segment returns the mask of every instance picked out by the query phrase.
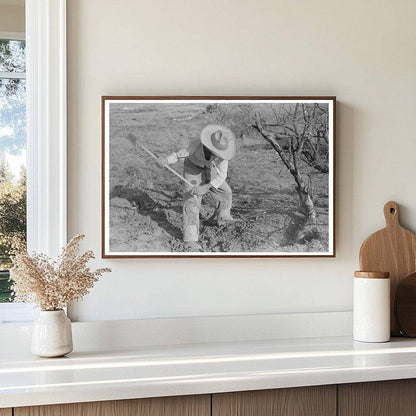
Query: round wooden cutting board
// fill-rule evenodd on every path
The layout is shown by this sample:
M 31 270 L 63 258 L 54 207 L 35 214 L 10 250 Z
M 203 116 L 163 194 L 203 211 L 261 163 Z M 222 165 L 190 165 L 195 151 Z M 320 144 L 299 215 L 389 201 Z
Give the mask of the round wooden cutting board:
M 416 271 L 416 235 L 402 227 L 399 220 L 399 207 L 396 202 L 390 201 L 385 204 L 384 209 L 384 214 L 386 221 L 386 228 L 378 231 L 367 238 L 362 244 L 359 257 L 361 271 L 378 271 L 390 273 L 391 287 L 391 316 L 391 335 L 395 336 L 400 335 L 399 328 L 395 319 L 394 310 L 394 303 L 396 291 L 399 281 Z

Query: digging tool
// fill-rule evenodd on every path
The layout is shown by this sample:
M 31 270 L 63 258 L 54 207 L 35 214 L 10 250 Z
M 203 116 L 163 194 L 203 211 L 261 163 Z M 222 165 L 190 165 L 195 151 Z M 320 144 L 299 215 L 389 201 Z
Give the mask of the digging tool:
M 158 160 L 158 157 L 143 145 L 137 137 L 132 133 L 127 134 L 127 139 L 136 146 L 140 147 L 140 148 L 152 157 L 153 159 Z M 184 182 L 191 187 L 193 187 L 193 185 L 186 179 L 180 174 L 168 165 L 163 166 L 170 171 L 172 173 L 179 178 Z

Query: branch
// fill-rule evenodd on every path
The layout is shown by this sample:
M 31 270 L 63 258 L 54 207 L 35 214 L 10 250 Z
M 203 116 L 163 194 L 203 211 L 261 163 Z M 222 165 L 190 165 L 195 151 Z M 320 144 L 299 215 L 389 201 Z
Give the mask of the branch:
M 304 103 L 302 103 L 302 108 L 303 116 L 305 123 L 308 123 L 307 116 L 306 108 L 305 107 Z
M 304 145 L 306 141 L 308 136 L 304 132 L 300 140 L 298 147 L 296 151 L 299 156 L 302 153 Z
M 293 161 L 293 164 L 296 171 L 298 171 L 297 160 L 297 152 L 294 147 L 294 140 L 295 139 L 291 138 L 290 147 L 291 152 Z
M 297 135 L 297 132 L 293 129 L 281 123 L 277 122 L 275 124 L 269 123 L 265 123 L 265 126 L 270 127 L 279 127 L 287 130 L 291 132 L 296 135 Z M 287 135 L 287 138 L 289 138 L 291 137 Z
M 279 121 L 279 119 L 275 109 L 273 105 L 274 104 L 271 104 L 271 108 L 276 120 L 276 123 L 280 122 Z
M 316 170 L 321 173 L 329 173 L 329 169 L 328 164 L 327 164 L 317 161 L 312 162 L 312 163 L 307 161 L 306 158 L 304 159 L 307 164 Z
M 319 103 L 316 103 L 317 108 L 322 112 L 324 113 L 328 113 L 328 109 L 322 108 Z
M 268 141 L 277 152 L 285 165 L 291 172 L 295 172 L 295 168 L 293 164 L 292 164 L 287 156 L 278 142 L 278 136 L 274 133 L 270 132 L 265 129 L 258 112 L 255 112 L 255 123 L 253 127 L 258 130 L 263 137 Z
M 292 119 L 292 123 L 293 129 L 296 135 L 297 137 L 298 135 L 298 133 L 296 125 L 296 116 L 298 109 L 299 105 L 300 104 L 296 103 L 294 113 Z

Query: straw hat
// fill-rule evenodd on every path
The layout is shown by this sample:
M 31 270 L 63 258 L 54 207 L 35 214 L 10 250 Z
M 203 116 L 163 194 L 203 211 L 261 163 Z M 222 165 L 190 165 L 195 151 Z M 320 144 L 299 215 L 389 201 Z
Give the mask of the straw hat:
M 232 131 L 228 128 L 224 126 L 218 125 L 208 125 L 201 131 L 201 143 L 209 149 L 213 153 L 217 156 L 225 160 L 231 160 L 234 156 L 236 152 L 236 138 Z

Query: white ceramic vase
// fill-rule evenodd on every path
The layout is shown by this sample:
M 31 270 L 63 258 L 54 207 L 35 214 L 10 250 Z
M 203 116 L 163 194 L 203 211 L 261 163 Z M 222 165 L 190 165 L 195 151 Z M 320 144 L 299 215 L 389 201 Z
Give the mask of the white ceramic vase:
M 57 311 L 40 311 L 39 318 L 35 321 L 33 329 L 31 348 L 31 352 L 36 355 L 47 358 L 64 356 L 73 350 L 71 322 L 62 309 Z

